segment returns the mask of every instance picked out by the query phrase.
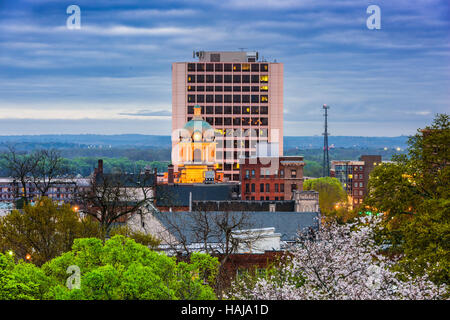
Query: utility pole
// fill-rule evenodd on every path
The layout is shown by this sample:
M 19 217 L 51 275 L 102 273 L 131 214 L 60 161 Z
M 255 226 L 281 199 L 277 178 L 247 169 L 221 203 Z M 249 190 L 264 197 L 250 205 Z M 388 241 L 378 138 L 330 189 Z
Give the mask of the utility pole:
M 328 177 L 330 174 L 329 153 L 328 141 L 328 137 L 329 133 L 328 132 L 328 128 L 327 119 L 328 115 L 327 111 L 330 107 L 325 104 L 324 103 L 323 108 L 325 112 L 324 115 L 325 119 L 325 123 L 324 128 L 325 126 L 325 132 L 323 133 L 324 137 L 323 161 L 323 177 Z

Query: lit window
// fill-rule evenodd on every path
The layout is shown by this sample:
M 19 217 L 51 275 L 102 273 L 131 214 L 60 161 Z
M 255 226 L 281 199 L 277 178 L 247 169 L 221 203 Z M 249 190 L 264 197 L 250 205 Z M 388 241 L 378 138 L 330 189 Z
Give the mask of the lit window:
M 268 87 L 266 84 L 265 86 L 261 86 L 260 89 L 260 91 L 268 91 Z
M 269 82 L 268 81 L 268 75 L 263 75 L 261 76 L 260 77 L 260 82 L 265 83 Z
M 261 95 L 261 102 L 267 102 L 268 100 L 268 96 L 266 95 Z

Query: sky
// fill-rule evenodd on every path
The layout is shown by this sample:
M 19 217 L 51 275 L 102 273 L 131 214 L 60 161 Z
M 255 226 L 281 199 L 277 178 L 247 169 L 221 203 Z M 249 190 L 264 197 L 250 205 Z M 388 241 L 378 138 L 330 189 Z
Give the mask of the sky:
M 1 0 L 0 5 L 0 135 L 43 134 L 114 134 L 129 133 L 171 135 L 171 63 L 182 61 L 195 61 L 192 56 L 193 50 L 256 51 L 267 60 L 284 63 L 284 134 L 290 136 L 320 135 L 323 131 L 323 104 L 329 105 L 329 131 L 331 135 L 382 136 L 409 135 L 431 123 L 436 113 L 448 113 L 450 109 L 450 2 L 446 0 L 231 0 L 148 1 L 142 0 Z M 380 29 L 369 29 L 365 23 L 372 13 L 367 13 L 368 5 L 376 5 L 381 9 Z M 66 24 L 70 15 L 66 11 L 70 5 L 80 6 L 80 29 L 69 29 Z

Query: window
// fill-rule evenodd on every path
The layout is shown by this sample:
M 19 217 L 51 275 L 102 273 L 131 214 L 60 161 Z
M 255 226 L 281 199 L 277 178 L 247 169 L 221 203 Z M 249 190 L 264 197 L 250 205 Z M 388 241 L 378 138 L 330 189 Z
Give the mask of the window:
M 189 82 L 187 83 L 195 83 L 195 75 L 188 75 L 187 81 Z
M 275 186 L 275 192 L 279 192 L 279 184 L 276 183 Z M 276 200 L 277 200 L 277 199 L 276 198 Z
M 266 186 L 266 192 L 269 193 L 270 191 L 270 184 L 267 183 Z
M 260 91 L 268 91 L 268 86 L 266 85 L 264 85 L 260 87 Z
M 266 176 L 270 176 L 270 170 L 268 169 L 266 169 Z
M 241 90 L 241 86 L 233 86 L 233 92 L 240 92 Z
M 245 172 L 245 177 L 248 178 L 249 178 L 250 171 L 247 169 Z
M 239 75 L 233 75 L 233 83 L 241 83 L 241 76 Z
M 195 86 L 188 85 L 187 90 L 190 91 L 195 91 Z
M 268 70 L 268 64 L 261 64 L 260 67 L 260 71 L 263 72 L 267 72 Z
M 358 183 L 356 181 L 354 184 L 355 189 L 356 188 L 358 187 Z
M 297 185 L 295 184 L 291 184 L 291 192 L 295 192 L 293 191 L 297 190 Z
M 252 106 L 251 109 L 251 114 L 259 114 L 259 107 L 257 106 Z
M 224 75 L 224 83 L 231 83 L 232 81 L 232 76 L 230 75 Z
M 250 192 L 250 184 L 247 183 L 245 186 L 245 192 Z
M 261 75 L 260 78 L 260 82 L 263 83 L 267 83 L 268 81 L 268 75 Z
M 280 171 L 280 177 L 284 177 L 284 171 L 282 168 Z
M 222 92 L 223 91 L 223 87 L 221 86 L 215 86 L 215 91 L 218 92 Z
M 210 74 L 207 74 L 206 77 L 206 82 L 209 83 L 213 83 L 214 81 L 214 75 Z
M 240 103 L 241 100 L 241 96 L 239 95 L 233 95 L 233 102 L 236 103 Z
M 195 102 L 195 95 L 188 95 L 188 102 Z
M 261 102 L 263 103 L 267 103 L 268 101 L 268 96 L 266 95 L 261 95 Z
M 255 63 L 256 64 L 251 64 L 251 71 L 254 72 L 258 72 L 259 70 L 259 64 Z
M 242 88 L 242 92 L 250 92 L 250 87 L 248 86 L 243 86 Z
M 223 76 L 221 75 L 215 75 L 215 82 L 218 83 L 223 83 Z
M 264 200 L 264 196 L 261 196 L 260 199 L 261 201 Z
M 268 107 L 266 106 L 261 106 L 260 109 L 260 114 L 268 114 Z
M 215 114 L 223 114 L 223 107 L 221 106 L 215 106 Z
M 232 122 L 231 118 L 224 118 L 224 125 L 231 125 L 232 123 Z
M 205 65 L 201 63 L 197 63 L 197 71 L 205 71 Z
M 214 99 L 214 97 L 211 93 L 211 95 L 206 95 L 206 102 L 209 103 L 213 103 Z
M 213 114 L 214 113 L 213 110 L 213 106 L 206 106 L 206 114 Z
M 204 83 L 205 81 L 205 77 L 204 75 L 200 75 L 198 74 L 196 78 L 197 82 L 200 83 Z
M 259 75 L 255 74 L 257 75 L 253 74 L 255 75 L 251 75 L 251 83 L 259 83 L 260 81 Z
M 215 64 L 215 70 L 216 72 L 220 72 L 223 71 L 223 65 L 221 64 Z
M 267 197 L 266 195 L 266 200 L 270 200 L 268 195 Z
M 205 96 L 203 95 L 198 95 L 196 96 L 197 102 L 202 103 L 205 101 Z
M 214 64 L 209 63 L 207 64 L 206 65 L 206 71 L 209 72 L 213 72 L 214 70 Z
M 187 66 L 188 70 L 189 71 L 194 72 L 195 70 L 195 63 L 188 63 L 188 68 Z
M 243 106 L 242 109 L 242 114 L 250 114 L 250 107 L 246 106 Z
M 231 95 L 224 95 L 224 103 L 231 103 L 232 101 Z
M 241 71 L 241 65 L 239 64 L 234 64 L 233 67 L 233 71 Z
M 251 95 L 251 102 L 254 103 L 258 103 L 259 101 L 259 96 L 257 95 Z
M 259 86 L 252 86 L 251 89 L 252 92 L 259 92 Z
M 251 171 L 252 177 L 255 177 L 255 170 L 253 170 Z
M 363 183 L 361 181 L 359 184 L 359 187 L 363 187 Z
M 265 173 L 264 174 L 264 170 L 262 167 L 260 170 L 260 177 L 263 178 Z
M 264 185 L 262 182 L 260 185 L 260 192 L 264 192 Z
M 250 76 L 248 75 L 242 75 L 242 83 L 250 83 Z
M 197 91 L 200 92 L 205 91 L 205 87 L 203 86 L 197 86 Z
M 232 64 L 226 63 L 228 64 L 224 64 L 224 71 L 227 72 L 231 72 L 232 70 Z
M 242 95 L 242 103 L 249 103 L 250 101 L 250 95 Z
M 206 91 L 209 92 L 213 92 L 214 90 L 214 86 L 206 86 Z
M 242 64 L 242 71 L 250 71 L 250 64 Z
M 241 107 L 239 106 L 233 106 L 233 114 L 241 114 Z
M 215 125 L 222 125 L 223 123 L 223 118 L 216 117 L 215 120 Z
M 280 192 L 284 192 L 284 184 L 280 184 Z
M 264 125 L 268 125 L 268 118 L 260 118 L 260 122 L 262 122 L 259 124 Z
M 233 120 L 233 125 L 238 126 L 239 126 L 241 122 L 241 118 L 237 117 L 234 117 Z
M 291 170 L 291 176 L 292 178 L 296 178 L 297 176 L 297 171 L 295 170 Z

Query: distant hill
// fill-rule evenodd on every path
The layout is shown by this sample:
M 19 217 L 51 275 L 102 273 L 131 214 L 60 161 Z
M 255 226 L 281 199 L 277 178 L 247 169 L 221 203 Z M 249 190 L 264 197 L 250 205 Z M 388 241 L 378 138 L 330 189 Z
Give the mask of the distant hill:
M 171 136 L 128 134 L 108 135 L 80 134 L 82 135 L 44 135 L 0 136 L 0 145 L 10 144 L 14 145 L 19 149 L 28 150 L 40 148 L 74 149 L 72 148 L 91 149 L 130 148 L 166 148 L 171 146 Z M 407 136 L 391 137 L 368 137 L 346 136 L 329 136 L 329 146 L 333 145 L 337 148 L 394 148 L 399 147 L 403 149 L 406 146 Z M 294 148 L 307 149 L 323 148 L 323 136 L 286 136 L 284 139 L 284 149 L 286 150 Z

